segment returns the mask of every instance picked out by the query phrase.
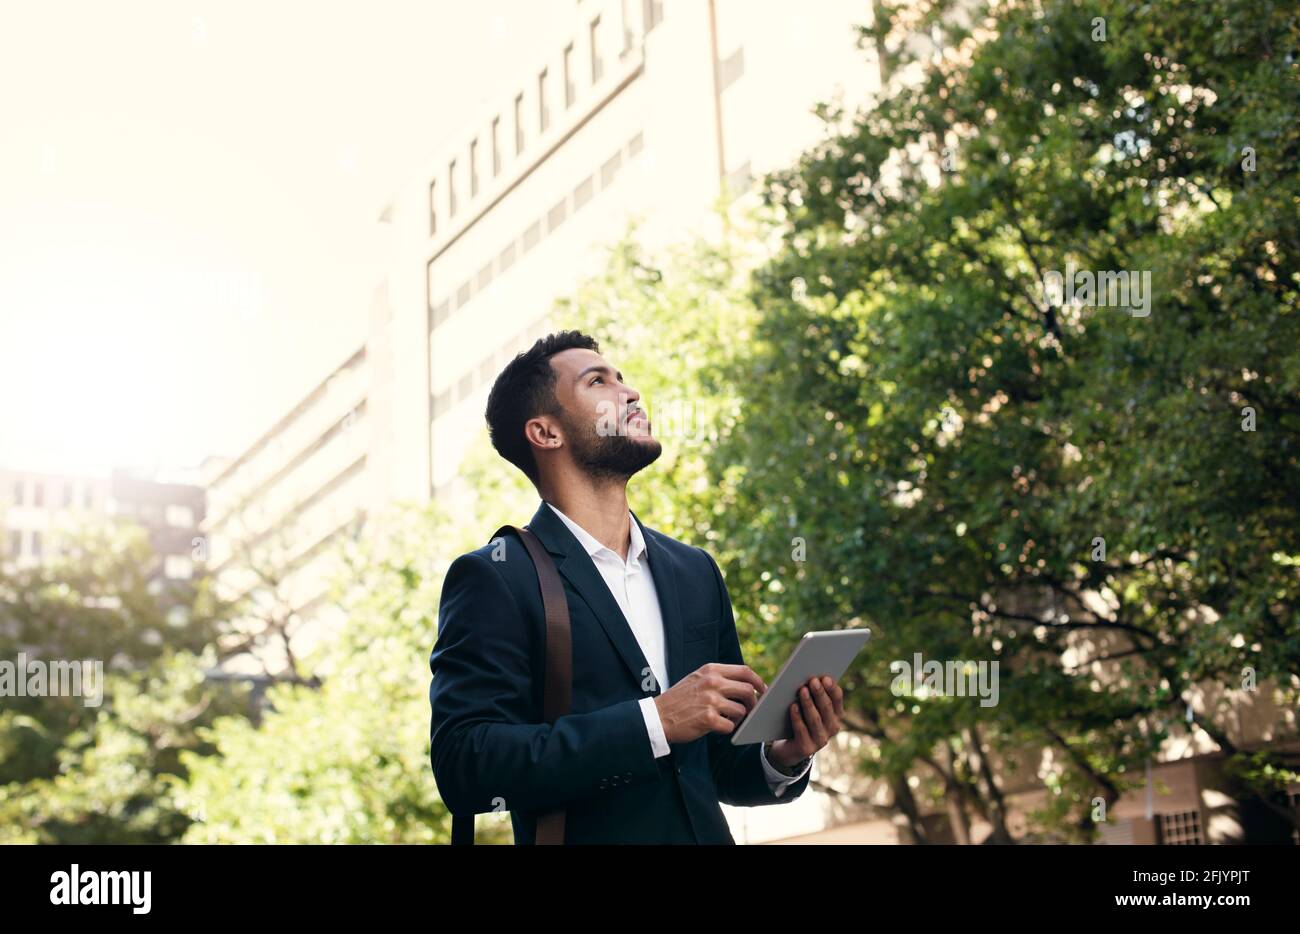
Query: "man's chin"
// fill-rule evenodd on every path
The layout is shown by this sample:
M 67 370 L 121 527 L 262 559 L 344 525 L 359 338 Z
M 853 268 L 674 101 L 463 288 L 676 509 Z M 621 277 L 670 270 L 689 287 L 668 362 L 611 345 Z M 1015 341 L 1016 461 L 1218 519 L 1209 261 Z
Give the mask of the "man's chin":
M 658 459 L 662 453 L 662 446 L 660 442 L 652 436 L 645 436 L 647 437 L 634 439 L 644 455 L 636 470 L 644 469 Z

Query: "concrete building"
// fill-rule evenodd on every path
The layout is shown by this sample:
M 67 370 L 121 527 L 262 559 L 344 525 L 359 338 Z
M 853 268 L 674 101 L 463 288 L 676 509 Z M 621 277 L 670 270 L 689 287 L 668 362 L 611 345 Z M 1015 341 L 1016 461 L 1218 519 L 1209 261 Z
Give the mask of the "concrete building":
M 383 388 L 376 383 L 375 357 L 369 345 L 357 348 L 236 457 L 211 460 L 205 473 L 209 509 L 202 529 L 212 574 L 223 599 L 244 602 L 247 628 L 282 627 L 295 655 L 306 651 L 340 622 L 327 598 L 335 555 L 332 546 L 359 534 L 384 493 L 374 486 L 371 465 L 391 425 L 383 411 Z M 287 646 L 280 639 L 258 653 L 259 658 L 232 663 L 235 670 L 279 672 L 287 662 Z
M 392 228 L 393 256 L 387 283 L 394 346 L 412 349 L 394 360 L 394 413 L 401 430 L 388 484 L 404 499 L 457 494 L 457 467 L 470 440 L 484 430 L 483 411 L 490 382 L 510 358 L 549 330 L 552 303 L 602 266 L 602 248 L 622 235 L 631 219 L 640 221 L 640 240 L 650 248 L 704 232 L 703 223 L 720 197 L 741 193 L 759 173 L 786 165 L 825 132 L 812 107 L 820 100 L 860 100 L 877 85 L 869 55 L 857 46 L 856 26 L 869 14 L 865 4 L 836 0 L 798 7 L 770 0 L 587 0 L 576 3 L 532 61 L 520 63 L 513 83 L 450 139 L 397 194 L 382 215 Z
M 3 561 L 12 568 L 34 567 L 58 557 L 64 551 L 69 537 L 79 526 L 96 523 L 111 517 L 129 518 L 144 528 L 157 559 L 150 571 L 152 589 L 160 593 L 170 583 L 189 583 L 205 572 L 199 530 L 206 512 L 204 487 L 193 483 L 165 482 L 125 470 L 113 470 L 109 476 L 59 474 L 0 469 L 0 525 L 3 529 Z

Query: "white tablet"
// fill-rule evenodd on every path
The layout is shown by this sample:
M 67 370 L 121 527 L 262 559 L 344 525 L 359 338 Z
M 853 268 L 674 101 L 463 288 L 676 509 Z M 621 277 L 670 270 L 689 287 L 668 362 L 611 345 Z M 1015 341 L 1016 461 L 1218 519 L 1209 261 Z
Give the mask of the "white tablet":
M 858 653 L 871 637 L 870 629 L 858 629 L 812 632 L 804 635 L 789 658 L 753 708 L 730 735 L 731 744 L 742 745 L 793 738 L 789 708 L 797 699 L 799 689 L 815 676 L 826 675 L 838 681 Z

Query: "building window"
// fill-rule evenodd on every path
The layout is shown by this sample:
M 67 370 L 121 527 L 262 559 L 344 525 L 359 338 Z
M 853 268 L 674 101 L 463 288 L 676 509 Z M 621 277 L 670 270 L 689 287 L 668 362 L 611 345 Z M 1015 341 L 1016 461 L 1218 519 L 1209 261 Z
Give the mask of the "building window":
M 549 125 L 549 117 L 547 97 L 547 83 L 548 69 L 543 69 L 538 76 L 538 104 L 539 132 L 545 133 Z
M 541 232 L 541 223 L 538 221 L 530 225 L 525 231 L 523 238 L 523 252 L 527 252 L 537 245 L 540 240 Z
M 512 242 L 499 254 L 498 261 L 498 267 L 500 272 L 504 272 L 513 265 L 516 257 L 516 244 Z
M 38 530 L 32 530 L 30 539 L 31 545 L 31 555 L 35 558 L 39 559 L 42 555 L 42 533 Z
M 167 555 L 164 559 L 164 575 L 171 580 L 190 580 L 193 575 L 193 563 L 188 557 L 177 555 Z
M 575 212 L 589 202 L 593 194 L 594 190 L 593 180 L 591 176 L 587 176 L 574 190 L 574 210 Z
M 35 481 L 33 489 L 33 505 L 38 508 L 44 506 L 44 484 L 40 481 Z
M 598 16 L 591 21 L 589 34 L 591 63 L 591 80 L 593 85 L 599 82 L 603 75 L 603 61 L 601 55 L 601 18 Z
M 450 310 L 448 301 L 444 300 L 434 307 L 432 311 L 432 320 L 431 329 L 435 328 L 448 318 Z
M 471 141 L 469 148 L 469 165 L 470 191 L 471 197 L 476 197 L 478 193 L 477 157 L 478 143 L 476 139 Z
M 494 178 L 500 173 L 501 167 L 501 162 L 499 144 L 499 135 L 500 117 L 494 117 L 491 124 L 492 173 Z
M 463 375 L 459 381 L 456 388 L 456 401 L 460 401 L 468 396 L 472 392 L 474 383 L 474 373 L 470 372 Z
M 74 487 L 70 481 L 64 484 L 63 508 L 70 509 L 73 505 L 75 501 Z
M 1160 815 L 1161 842 L 1166 845 L 1199 845 L 1204 843 L 1201 832 L 1199 810 L 1186 811 Z
M 742 46 L 719 63 L 719 87 L 723 92 L 744 75 L 744 50 Z
M 565 221 L 567 214 L 567 199 L 562 199 L 547 212 L 547 227 L 548 233 L 554 231 Z
M 19 529 L 10 530 L 9 537 L 9 557 L 16 559 L 20 557 L 22 552 L 22 533 Z
M 449 162 L 448 171 L 448 187 L 449 209 L 449 216 L 454 217 L 457 209 L 457 205 L 455 187 L 455 178 L 456 162 L 454 159 Z
M 522 154 L 525 143 L 523 120 L 523 94 L 518 94 L 515 99 L 514 104 L 515 144 L 515 154 L 518 155 Z
M 724 183 L 725 195 L 729 198 L 738 197 L 750 188 L 753 181 L 751 165 L 748 160 L 727 175 Z
M 620 59 L 624 56 L 631 50 L 633 43 L 633 26 L 629 14 L 629 7 L 632 0 L 621 0 L 620 7 L 623 38 L 623 44 L 620 53 Z
M 168 504 L 165 508 L 165 521 L 168 526 L 179 528 L 194 528 L 194 514 L 191 507 L 178 504 Z
M 93 503 L 93 492 L 91 487 L 88 485 L 84 490 L 83 505 L 86 510 L 91 510 Z
M 663 13 L 662 0 L 644 0 L 643 12 L 644 10 L 645 30 L 647 33 L 657 26 L 663 19 Z
M 601 169 L 601 185 L 602 189 L 610 185 L 621 168 L 622 162 L 622 153 L 621 150 L 614 153 L 612 157 L 604 163 Z
M 572 62 L 574 46 L 570 44 L 563 50 L 563 67 L 564 99 L 565 109 L 571 107 L 574 102 L 576 93 L 573 81 Z
M 19 506 L 23 505 L 24 495 L 24 482 L 20 479 L 14 481 L 12 499 L 13 497 L 13 505 Z
M 429 208 L 430 230 L 430 236 L 436 235 L 437 231 L 436 185 L 436 181 L 431 181 L 429 187 Z

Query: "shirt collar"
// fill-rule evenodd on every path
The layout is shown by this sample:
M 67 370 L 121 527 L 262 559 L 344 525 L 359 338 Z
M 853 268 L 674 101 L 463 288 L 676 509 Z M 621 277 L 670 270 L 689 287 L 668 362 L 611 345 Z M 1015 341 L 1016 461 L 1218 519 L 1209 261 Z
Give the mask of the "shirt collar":
M 544 501 L 556 514 L 572 532 L 589 555 L 593 557 L 599 552 L 606 551 L 618 558 L 617 553 L 603 545 L 584 529 L 548 501 Z M 636 564 L 645 550 L 644 540 L 638 523 L 629 509 L 630 531 L 630 542 L 628 556 L 628 563 Z

